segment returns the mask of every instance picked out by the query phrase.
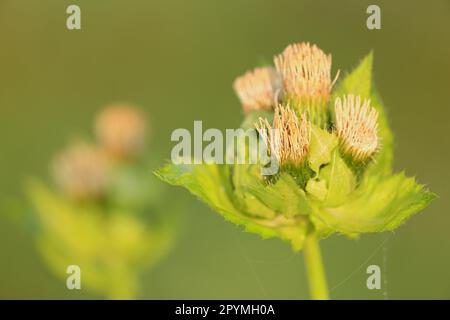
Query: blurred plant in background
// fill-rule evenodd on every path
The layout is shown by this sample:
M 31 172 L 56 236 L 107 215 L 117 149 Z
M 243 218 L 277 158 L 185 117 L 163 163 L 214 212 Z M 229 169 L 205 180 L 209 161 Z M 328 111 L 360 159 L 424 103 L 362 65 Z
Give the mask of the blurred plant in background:
M 157 175 L 170 184 L 183 186 L 215 209 L 229 221 L 245 226 L 246 230 L 260 235 L 264 238 L 277 237 L 290 242 L 294 250 L 298 251 L 303 249 L 312 298 L 326 300 L 329 296 L 318 241 L 334 233 L 340 233 L 352 238 L 364 233 L 394 230 L 413 214 L 426 207 L 435 196 L 412 178 L 406 177 L 404 173 L 394 174 L 392 170 L 393 148 L 393 138 L 382 103 L 372 83 L 372 53 L 365 57 L 358 66 L 335 85 L 338 76 L 331 77 L 331 57 L 316 46 L 308 43 L 297 43 L 288 46 L 281 54 L 274 56 L 274 67 L 257 68 L 236 79 L 234 87 L 246 115 L 242 128 L 257 127 L 260 139 L 281 168 L 274 176 L 261 176 L 261 168 L 268 164 L 236 164 L 230 165 L 208 164 L 193 165 L 189 163 L 168 165 L 157 171 Z M 246 150 L 234 150 L 245 154 L 255 145 L 247 144 Z
M 56 191 L 45 182 L 34 179 L 29 182 L 27 192 L 33 208 L 30 218 L 36 223 L 33 232 L 36 239 L 38 248 L 45 261 L 55 274 L 62 279 L 67 279 L 66 268 L 70 265 L 78 265 L 81 270 L 81 286 L 109 298 L 136 298 L 139 292 L 139 273 L 157 263 L 169 250 L 173 244 L 178 223 L 175 204 L 169 201 L 162 185 L 150 174 L 151 157 L 144 152 L 149 128 L 144 115 L 134 106 L 123 103 L 113 105 L 100 112 L 95 121 L 96 143 L 78 141 L 69 145 L 56 156 L 51 166 L 52 175 L 57 187 Z

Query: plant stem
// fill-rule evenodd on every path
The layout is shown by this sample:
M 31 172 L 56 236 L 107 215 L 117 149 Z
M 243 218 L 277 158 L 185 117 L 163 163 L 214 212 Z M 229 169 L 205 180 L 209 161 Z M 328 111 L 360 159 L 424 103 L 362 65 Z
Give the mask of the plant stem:
M 317 300 L 328 300 L 329 298 L 328 289 L 324 269 L 322 260 L 320 252 L 320 248 L 317 242 L 315 235 L 312 233 L 306 237 L 304 245 L 304 256 L 306 269 L 309 283 L 310 291 L 310 295 L 312 299 Z

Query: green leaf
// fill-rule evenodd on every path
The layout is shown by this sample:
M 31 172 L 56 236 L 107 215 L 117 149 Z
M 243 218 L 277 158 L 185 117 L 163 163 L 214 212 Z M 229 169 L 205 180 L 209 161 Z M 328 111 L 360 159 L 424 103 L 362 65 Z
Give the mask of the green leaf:
M 423 186 L 416 183 L 414 178 L 408 178 L 402 173 L 388 177 L 374 176 L 367 177 L 356 191 L 352 195 L 348 197 L 346 202 L 340 206 L 336 207 L 323 207 L 319 210 L 314 211 L 318 218 L 332 229 L 345 234 L 353 234 L 369 232 L 378 232 L 395 229 L 413 214 L 425 208 L 430 201 L 435 198 L 434 194 L 424 190 Z
M 307 184 L 306 189 L 306 190 L 310 195 L 314 196 L 317 200 L 321 201 L 325 201 L 327 196 L 328 192 L 327 184 L 325 180 L 315 179 L 310 179 Z
M 271 219 L 275 217 L 277 213 L 268 207 L 262 202 L 257 197 L 251 190 L 258 190 L 266 188 L 260 173 L 260 167 L 255 165 L 235 165 L 233 168 L 233 182 L 235 189 L 235 194 L 247 214 L 257 217 Z
M 337 85 L 333 93 L 333 97 L 332 102 L 334 105 L 334 100 L 336 97 L 348 94 L 360 95 L 362 99 L 366 98 L 370 98 L 371 91 L 372 87 L 372 74 L 373 54 L 371 51 L 360 63 L 354 70 L 343 78 Z
M 298 186 L 293 177 L 286 173 L 281 173 L 275 183 L 271 183 L 249 184 L 244 187 L 244 190 L 248 193 L 253 195 L 260 201 L 280 215 L 284 215 L 286 217 L 293 217 L 299 215 L 307 215 L 311 213 L 311 209 L 308 203 L 308 200 L 304 191 Z
M 321 129 L 319 127 L 312 125 L 311 130 L 311 137 L 309 155 L 308 161 L 310 167 L 314 172 L 318 173 L 321 166 L 330 162 L 332 153 L 338 144 L 337 137 L 331 133 Z
M 310 216 L 310 220 L 312 224 L 314 227 L 314 232 L 317 238 L 320 239 L 326 238 L 336 232 L 336 231 L 331 228 L 322 221 L 318 216 L 314 214 Z
M 394 143 L 393 134 L 389 125 L 384 106 L 382 102 L 380 97 L 374 88 L 371 95 L 371 104 L 378 112 L 378 133 L 380 141 L 380 145 L 379 151 L 375 154 L 374 159 L 371 163 L 367 169 L 368 174 L 389 174 L 392 172 L 393 152 L 393 145 Z
M 226 216 L 232 215 L 236 209 L 235 205 L 232 201 L 232 194 L 233 192 L 231 182 L 230 170 L 228 166 L 224 165 L 206 164 L 197 165 L 189 164 L 181 164 L 177 165 L 169 164 L 155 172 L 158 177 L 170 184 L 184 187 L 192 193 L 215 209 L 226 212 Z M 234 217 L 228 217 L 232 220 Z
M 340 156 L 337 149 L 333 153 L 331 163 L 321 170 L 319 177 L 327 182 L 327 187 L 328 191 L 324 201 L 324 206 L 333 207 L 341 204 L 345 202 L 349 194 L 353 192 L 356 186 L 356 178 L 351 170 Z
M 233 223 L 244 226 L 246 231 L 256 233 L 265 238 L 276 237 L 290 241 L 294 250 L 299 250 L 302 248 L 306 233 L 307 225 L 307 220 L 302 216 L 288 217 L 284 215 L 279 215 L 270 219 L 259 218 L 247 214 L 243 205 L 234 193 L 230 169 L 228 166 L 211 164 L 193 165 L 183 164 L 177 165 L 169 164 L 154 173 L 159 177 L 170 184 L 184 187 L 222 215 L 227 220 Z M 259 192 L 256 186 L 254 196 Z

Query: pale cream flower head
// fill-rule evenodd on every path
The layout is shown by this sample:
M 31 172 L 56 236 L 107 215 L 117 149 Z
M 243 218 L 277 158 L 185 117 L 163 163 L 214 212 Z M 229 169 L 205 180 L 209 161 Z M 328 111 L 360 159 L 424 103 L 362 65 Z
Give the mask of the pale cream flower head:
M 313 101 L 328 101 L 333 83 L 331 79 L 331 68 L 332 60 L 331 55 L 327 55 L 318 47 L 309 43 L 296 43 L 290 45 L 280 54 L 274 57 L 274 64 L 282 76 L 283 88 L 287 96 L 296 100 L 301 103 L 305 103 Z
M 275 103 L 276 97 L 281 87 L 281 80 L 279 75 L 273 67 L 264 67 L 262 68 L 257 68 L 244 74 L 236 79 L 233 84 L 233 87 L 240 101 L 245 112 L 248 112 L 254 110 L 270 110 Z
M 336 98 L 335 103 L 335 118 L 337 134 L 340 140 L 343 152 L 348 155 L 353 159 L 357 161 L 364 161 L 371 157 L 377 150 L 379 146 L 378 129 L 377 118 L 378 120 L 378 114 L 377 110 L 370 106 L 370 100 L 366 100 L 362 101 L 360 96 L 348 95 L 341 98 Z
M 304 113 L 300 118 L 297 115 L 289 106 L 284 107 L 280 105 L 275 108 L 273 125 L 271 126 L 266 118 L 260 118 L 259 122 L 256 126 L 265 144 L 269 150 L 270 154 L 275 156 L 280 165 L 292 165 L 297 166 L 302 164 L 306 158 L 309 150 L 310 138 L 310 125 Z

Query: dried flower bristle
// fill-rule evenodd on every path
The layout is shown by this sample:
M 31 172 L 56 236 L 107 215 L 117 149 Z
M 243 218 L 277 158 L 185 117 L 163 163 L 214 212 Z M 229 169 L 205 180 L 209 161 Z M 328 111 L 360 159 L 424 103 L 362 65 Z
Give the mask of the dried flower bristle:
M 360 96 L 347 95 L 342 98 L 337 97 L 335 103 L 335 117 L 337 134 L 340 140 L 343 152 L 348 155 L 353 159 L 357 161 L 363 161 L 369 158 L 376 152 L 379 143 L 377 130 L 378 126 L 377 122 L 378 114 L 377 110 L 370 106 L 370 100 L 365 99 L 362 103 Z
M 110 165 L 108 159 L 99 148 L 85 144 L 77 144 L 70 146 L 58 155 L 53 162 L 52 171 L 55 181 L 62 191 L 70 197 L 78 200 L 99 198 L 106 192 L 108 184 L 108 176 Z
M 330 94 L 332 85 L 331 74 L 331 66 L 332 60 L 331 55 L 327 55 L 318 47 L 309 43 L 297 43 L 289 45 L 281 54 L 274 57 L 274 61 L 276 68 L 282 76 L 283 86 L 285 92 L 287 96 L 295 99 L 300 103 L 308 103 L 312 101 L 328 101 Z
M 260 118 L 259 122 L 256 126 L 261 136 L 271 155 L 274 155 L 281 165 L 292 165 L 297 166 L 303 163 L 306 158 L 309 149 L 310 139 L 310 130 L 309 123 L 304 113 L 300 118 L 297 115 L 290 107 L 284 107 L 280 105 L 275 110 L 273 125 L 271 126 L 266 118 Z
M 276 70 L 272 67 L 265 67 L 263 68 L 257 68 L 252 71 L 249 71 L 235 80 L 233 84 L 233 87 L 242 105 L 245 112 L 248 112 L 254 110 L 268 110 L 272 109 L 277 92 L 281 86 L 281 82 L 280 77 Z
M 104 109 L 97 117 L 95 127 L 96 135 L 100 145 L 106 149 L 111 155 L 121 158 L 133 157 L 139 154 L 143 149 L 147 127 L 144 116 L 135 107 L 125 104 L 117 104 Z

